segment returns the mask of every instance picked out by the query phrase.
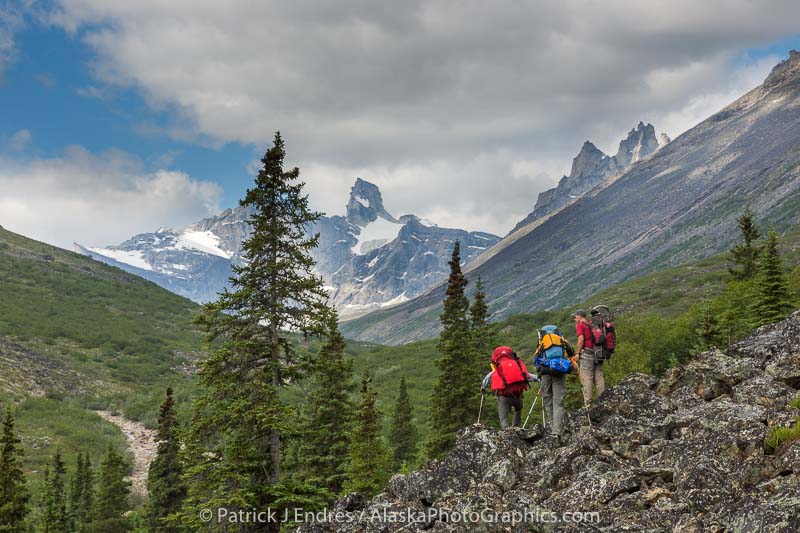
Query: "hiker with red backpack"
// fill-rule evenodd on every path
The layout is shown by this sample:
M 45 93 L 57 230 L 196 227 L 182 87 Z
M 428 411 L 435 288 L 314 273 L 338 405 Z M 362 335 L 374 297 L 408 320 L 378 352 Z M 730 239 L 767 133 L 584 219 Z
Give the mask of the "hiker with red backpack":
M 521 426 L 521 415 L 523 403 L 523 392 L 528 389 L 528 382 L 539 380 L 529 373 L 524 363 L 509 346 L 501 346 L 494 349 L 491 359 L 492 371 L 484 378 L 481 388 L 482 395 L 487 386 L 491 385 L 491 390 L 497 394 L 498 412 L 501 428 L 505 429 L 508 425 L 508 416 L 513 411 L 513 418 L 512 425 L 516 427 Z

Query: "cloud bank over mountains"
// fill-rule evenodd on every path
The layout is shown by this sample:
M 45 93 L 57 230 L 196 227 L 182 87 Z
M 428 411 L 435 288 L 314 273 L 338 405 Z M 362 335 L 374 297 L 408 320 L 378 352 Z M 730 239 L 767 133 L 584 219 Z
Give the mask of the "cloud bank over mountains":
M 757 58 L 746 53 L 796 34 L 800 4 L 789 0 L 764 3 L 677 0 L 673 2 L 622 1 L 586 3 L 497 1 L 372 3 L 359 0 L 308 2 L 60 0 L 51 9 L 38 8 L 37 18 L 63 30 L 93 49 L 92 73 L 98 86 L 132 88 L 143 94 L 154 109 L 175 109 L 175 123 L 161 134 L 186 140 L 252 143 L 262 151 L 278 128 L 286 139 L 291 164 L 300 165 L 315 207 L 334 215 L 341 211 L 338 200 L 356 175 L 377 183 L 395 205 L 386 205 L 393 212 L 412 211 L 444 225 L 503 234 L 531 210 L 538 192 L 553 186 L 567 170 L 576 148 L 588 139 L 608 153 L 628 128 L 639 121 L 651 122 L 674 137 L 762 80 L 779 56 L 762 52 Z

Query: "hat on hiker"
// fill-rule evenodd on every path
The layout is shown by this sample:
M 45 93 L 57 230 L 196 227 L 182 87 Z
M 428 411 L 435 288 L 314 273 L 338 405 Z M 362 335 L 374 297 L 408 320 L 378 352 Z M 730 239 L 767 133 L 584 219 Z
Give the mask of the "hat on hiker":
M 578 316 L 585 318 L 587 315 L 586 316 L 586 311 L 582 309 L 578 309 L 573 315 L 573 317 Z

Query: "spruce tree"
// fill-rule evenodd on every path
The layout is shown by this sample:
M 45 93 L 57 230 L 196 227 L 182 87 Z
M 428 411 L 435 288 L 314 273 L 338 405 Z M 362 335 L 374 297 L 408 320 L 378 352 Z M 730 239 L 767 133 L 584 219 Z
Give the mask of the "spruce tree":
M 457 431 L 469 424 L 475 415 L 471 400 L 479 384 L 469 381 L 471 364 L 469 354 L 473 351 L 468 313 L 469 303 L 465 293 L 467 282 L 461 270 L 460 245 L 456 240 L 449 265 L 451 270 L 444 305 L 444 309 L 440 317 L 442 328 L 437 345 L 441 357 L 436 363 L 441 372 L 431 396 L 430 435 L 426 444 L 426 453 L 429 458 L 439 458 L 454 445 Z
M 751 210 L 747 207 L 740 217 L 736 220 L 740 229 L 742 240 L 736 242 L 730 251 L 731 259 L 738 268 L 729 268 L 729 272 L 734 280 L 743 281 L 751 279 L 755 277 L 758 271 L 758 262 L 761 251 L 761 247 L 756 244 L 760 236 L 758 229 L 755 224 Z
M 23 451 L 20 440 L 14 432 L 15 420 L 8 406 L 3 421 L 3 428 L 0 440 L 0 532 L 11 532 L 22 531 L 24 522 L 29 510 L 28 503 L 30 497 L 22 468 Z
M 492 327 L 489 321 L 489 313 L 482 281 L 479 276 L 475 284 L 475 291 L 472 304 L 470 308 L 470 326 L 473 348 L 471 373 L 468 379 L 471 389 L 474 390 L 474 383 L 479 383 L 490 369 L 489 362 L 492 351 L 496 345 L 496 341 Z M 474 405 L 476 411 L 479 406 L 474 395 L 469 395 L 470 399 Z
M 350 444 L 349 435 L 353 422 L 355 408 L 351 395 L 353 391 L 353 361 L 344 356 L 345 340 L 339 330 L 336 314 L 332 312 L 328 325 L 327 340 L 313 366 L 313 380 L 301 410 L 301 427 L 299 433 L 300 440 L 297 452 L 301 477 L 312 485 L 323 488 L 333 495 L 341 493 L 346 474 Z
M 91 531 L 91 524 L 94 493 L 94 478 L 88 453 L 84 454 L 79 453 L 76 460 L 76 467 L 75 474 L 73 478 L 70 493 L 70 519 L 73 530 L 82 533 Z
M 393 462 L 392 467 L 393 471 L 398 471 L 402 468 L 411 466 L 416 462 L 418 449 L 417 436 L 417 430 L 413 422 L 413 408 L 408 393 L 405 377 L 401 377 L 397 400 L 395 404 L 391 423 L 390 440 L 393 447 Z
M 298 429 L 292 408 L 281 399 L 281 390 L 286 383 L 301 379 L 307 366 L 299 359 L 292 339 L 294 334 L 324 334 L 330 311 L 322 279 L 313 274 L 314 261 L 310 252 L 318 243 L 319 235 L 308 237 L 307 230 L 322 214 L 310 210 L 297 167 L 284 172 L 285 149 L 280 134 L 276 133 L 273 146 L 265 153 L 254 185 L 239 203 L 251 213 L 249 220 L 251 234 L 242 244 L 242 266 L 233 266 L 232 290 L 224 290 L 217 301 L 206 305 L 198 321 L 205 331 L 212 354 L 201 364 L 200 389 L 186 441 L 186 477 L 188 493 L 181 515 L 186 525 L 200 527 L 197 517 L 202 508 L 263 509 L 270 507 L 279 496 L 285 502 L 286 487 L 280 487 L 282 438 Z
M 349 455 L 348 475 L 344 487 L 347 492 L 360 492 L 368 496 L 372 496 L 381 490 L 389 479 L 391 458 L 381 436 L 382 414 L 376 405 L 377 394 L 372 387 L 369 373 L 365 370 L 362 378 L 361 399 L 351 440 Z
M 125 515 L 130 509 L 128 498 L 130 490 L 130 484 L 126 477 L 128 467 L 120 454 L 109 444 L 108 448 L 101 464 L 99 474 L 93 513 L 93 530 L 98 533 L 115 533 L 128 530 L 130 525 Z
M 60 449 L 57 449 L 51 465 L 46 469 L 45 476 L 43 510 L 43 520 L 42 529 L 48 533 L 67 533 L 71 531 L 65 488 L 65 482 L 66 472 Z
M 68 502 L 68 507 L 70 530 L 75 532 L 77 529 L 78 521 L 77 517 L 83 488 L 83 457 L 80 452 L 76 457 L 76 463 L 74 472 L 71 478 Z
M 172 388 L 167 388 L 165 398 L 160 408 L 156 438 L 157 443 L 157 453 L 150 466 L 147 483 L 149 499 L 147 506 L 147 519 L 150 532 L 170 532 L 179 531 L 176 525 L 167 523 L 165 519 L 180 510 L 186 491 L 182 478 L 182 467 L 179 459 L 180 443 L 178 435 L 179 429 L 179 424 L 175 410 Z
M 754 310 L 757 326 L 773 323 L 785 318 L 789 309 L 789 295 L 781 258 L 777 249 L 777 234 L 771 230 L 766 244 L 761 255 L 755 293 Z

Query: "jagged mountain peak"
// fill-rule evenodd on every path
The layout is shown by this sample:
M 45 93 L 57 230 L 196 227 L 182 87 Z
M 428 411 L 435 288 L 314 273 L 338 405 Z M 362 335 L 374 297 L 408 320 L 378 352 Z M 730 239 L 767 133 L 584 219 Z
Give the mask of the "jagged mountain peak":
M 524 219 L 518 223 L 510 233 L 514 233 L 519 229 L 560 209 L 594 188 L 610 176 L 655 152 L 670 140 L 664 133 L 660 143 L 652 124 L 639 121 L 638 125 L 630 130 L 626 138 L 620 141 L 616 156 L 608 156 L 590 141 L 585 141 L 578 154 L 573 160 L 569 175 L 562 177 L 557 186 L 539 194 L 533 211 Z
M 581 150 L 573 160 L 570 174 L 567 178 L 579 179 L 588 174 L 596 171 L 598 167 L 602 165 L 603 161 L 607 156 L 591 142 L 587 140 L 582 146 Z
M 763 88 L 770 88 L 780 85 L 789 81 L 800 80 L 800 52 L 794 50 L 790 50 L 788 59 L 782 61 L 775 66 L 765 80 L 763 84 Z
M 374 184 L 358 177 L 351 189 L 349 199 L 347 206 L 347 213 L 346 217 L 348 221 L 360 227 L 364 227 L 369 223 L 381 218 L 394 222 L 398 222 L 395 218 L 385 210 L 380 189 Z
M 659 147 L 659 142 L 653 125 L 649 123 L 645 124 L 641 120 L 636 127 L 630 131 L 625 139 L 620 142 L 616 157 L 616 167 L 623 168 L 631 164 L 656 151 Z

